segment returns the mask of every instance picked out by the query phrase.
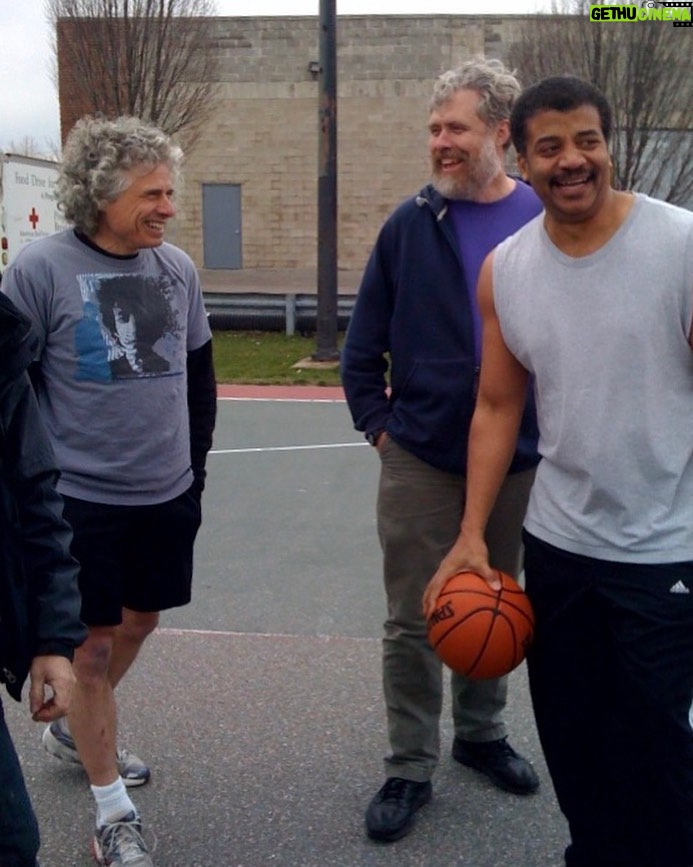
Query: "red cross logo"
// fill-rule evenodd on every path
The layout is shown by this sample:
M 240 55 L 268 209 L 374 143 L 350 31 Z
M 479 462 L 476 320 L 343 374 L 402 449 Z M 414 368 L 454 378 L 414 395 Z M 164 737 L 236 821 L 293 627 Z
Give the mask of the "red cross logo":
M 32 227 L 35 231 L 36 225 L 39 221 L 39 217 L 35 210 L 35 207 L 32 207 L 32 211 L 29 215 L 29 220 L 32 224 Z

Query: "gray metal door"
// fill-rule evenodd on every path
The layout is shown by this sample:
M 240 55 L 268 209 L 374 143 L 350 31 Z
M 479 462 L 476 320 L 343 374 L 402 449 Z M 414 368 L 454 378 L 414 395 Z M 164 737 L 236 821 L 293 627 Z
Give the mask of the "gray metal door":
M 210 269 L 242 269 L 241 202 L 241 186 L 237 184 L 202 184 L 204 267 Z

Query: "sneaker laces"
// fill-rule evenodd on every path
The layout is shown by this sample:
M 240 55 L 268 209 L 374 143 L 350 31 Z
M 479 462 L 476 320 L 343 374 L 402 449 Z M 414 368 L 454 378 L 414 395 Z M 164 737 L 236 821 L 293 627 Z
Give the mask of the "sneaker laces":
M 412 781 L 401 778 L 391 778 L 387 780 L 382 789 L 381 796 L 381 801 L 398 801 L 402 799 L 408 785 L 412 783 Z
M 150 854 L 154 852 L 157 841 L 155 835 L 151 835 L 153 839 L 151 847 L 148 847 L 141 832 L 139 822 L 135 820 L 127 821 L 128 818 L 105 825 L 100 831 L 100 845 L 105 857 L 110 859 L 116 857 L 120 860 L 116 862 L 125 865 L 136 863 L 142 854 Z
M 505 737 L 495 742 L 490 742 L 493 747 L 489 747 L 485 744 L 487 752 L 499 756 L 518 757 L 518 755 Z
M 116 750 L 116 756 L 119 763 L 125 764 L 129 764 L 134 754 L 127 749 L 118 747 Z M 142 761 L 138 759 L 138 762 Z

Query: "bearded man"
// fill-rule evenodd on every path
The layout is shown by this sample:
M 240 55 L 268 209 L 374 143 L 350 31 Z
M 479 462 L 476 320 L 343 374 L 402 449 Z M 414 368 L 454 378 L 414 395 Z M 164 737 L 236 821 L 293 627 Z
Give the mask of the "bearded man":
M 385 760 L 386 781 L 366 809 L 366 831 L 372 839 L 383 842 L 395 841 L 410 832 L 416 811 L 431 799 L 431 779 L 439 759 L 439 725 L 443 692 L 442 665 L 429 645 L 421 600 L 428 581 L 456 539 L 465 502 L 467 438 L 476 395 L 481 355 L 481 330 L 475 290 L 481 264 L 491 249 L 541 212 L 541 204 L 531 188 L 505 173 L 504 156 L 510 141 L 509 116 L 521 88 L 515 77 L 497 61 L 478 58 L 440 76 L 434 86 L 428 122 L 432 183 L 399 206 L 384 224 L 364 273 L 342 354 L 342 375 L 347 401 L 356 429 L 363 431 L 379 457 L 378 531 L 384 558 L 384 581 L 388 607 L 383 644 L 383 681 L 391 753 Z M 510 746 L 502 717 L 507 695 L 507 678 L 473 682 L 453 673 L 451 684 L 455 736 L 452 746 L 453 759 L 486 775 L 496 786 L 516 794 L 532 794 L 540 784 L 533 767 Z M 528 402 L 513 463 L 498 497 L 486 536 L 496 567 L 516 576 L 521 568 L 521 527 L 538 457 L 534 407 Z

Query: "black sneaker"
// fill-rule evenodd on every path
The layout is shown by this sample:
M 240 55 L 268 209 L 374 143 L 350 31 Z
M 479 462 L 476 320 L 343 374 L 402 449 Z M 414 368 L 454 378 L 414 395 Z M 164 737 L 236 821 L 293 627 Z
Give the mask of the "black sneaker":
M 531 763 L 518 754 L 507 741 L 507 738 L 486 742 L 471 742 L 455 737 L 453 742 L 452 755 L 455 760 L 486 775 L 497 787 L 512 793 L 522 795 L 534 793 L 539 788 L 539 779 Z
M 432 787 L 430 781 L 420 782 L 394 777 L 390 777 L 372 800 L 366 812 L 366 826 L 368 835 L 371 839 L 383 842 L 391 842 L 402 838 L 410 831 L 415 813 L 431 799 Z

